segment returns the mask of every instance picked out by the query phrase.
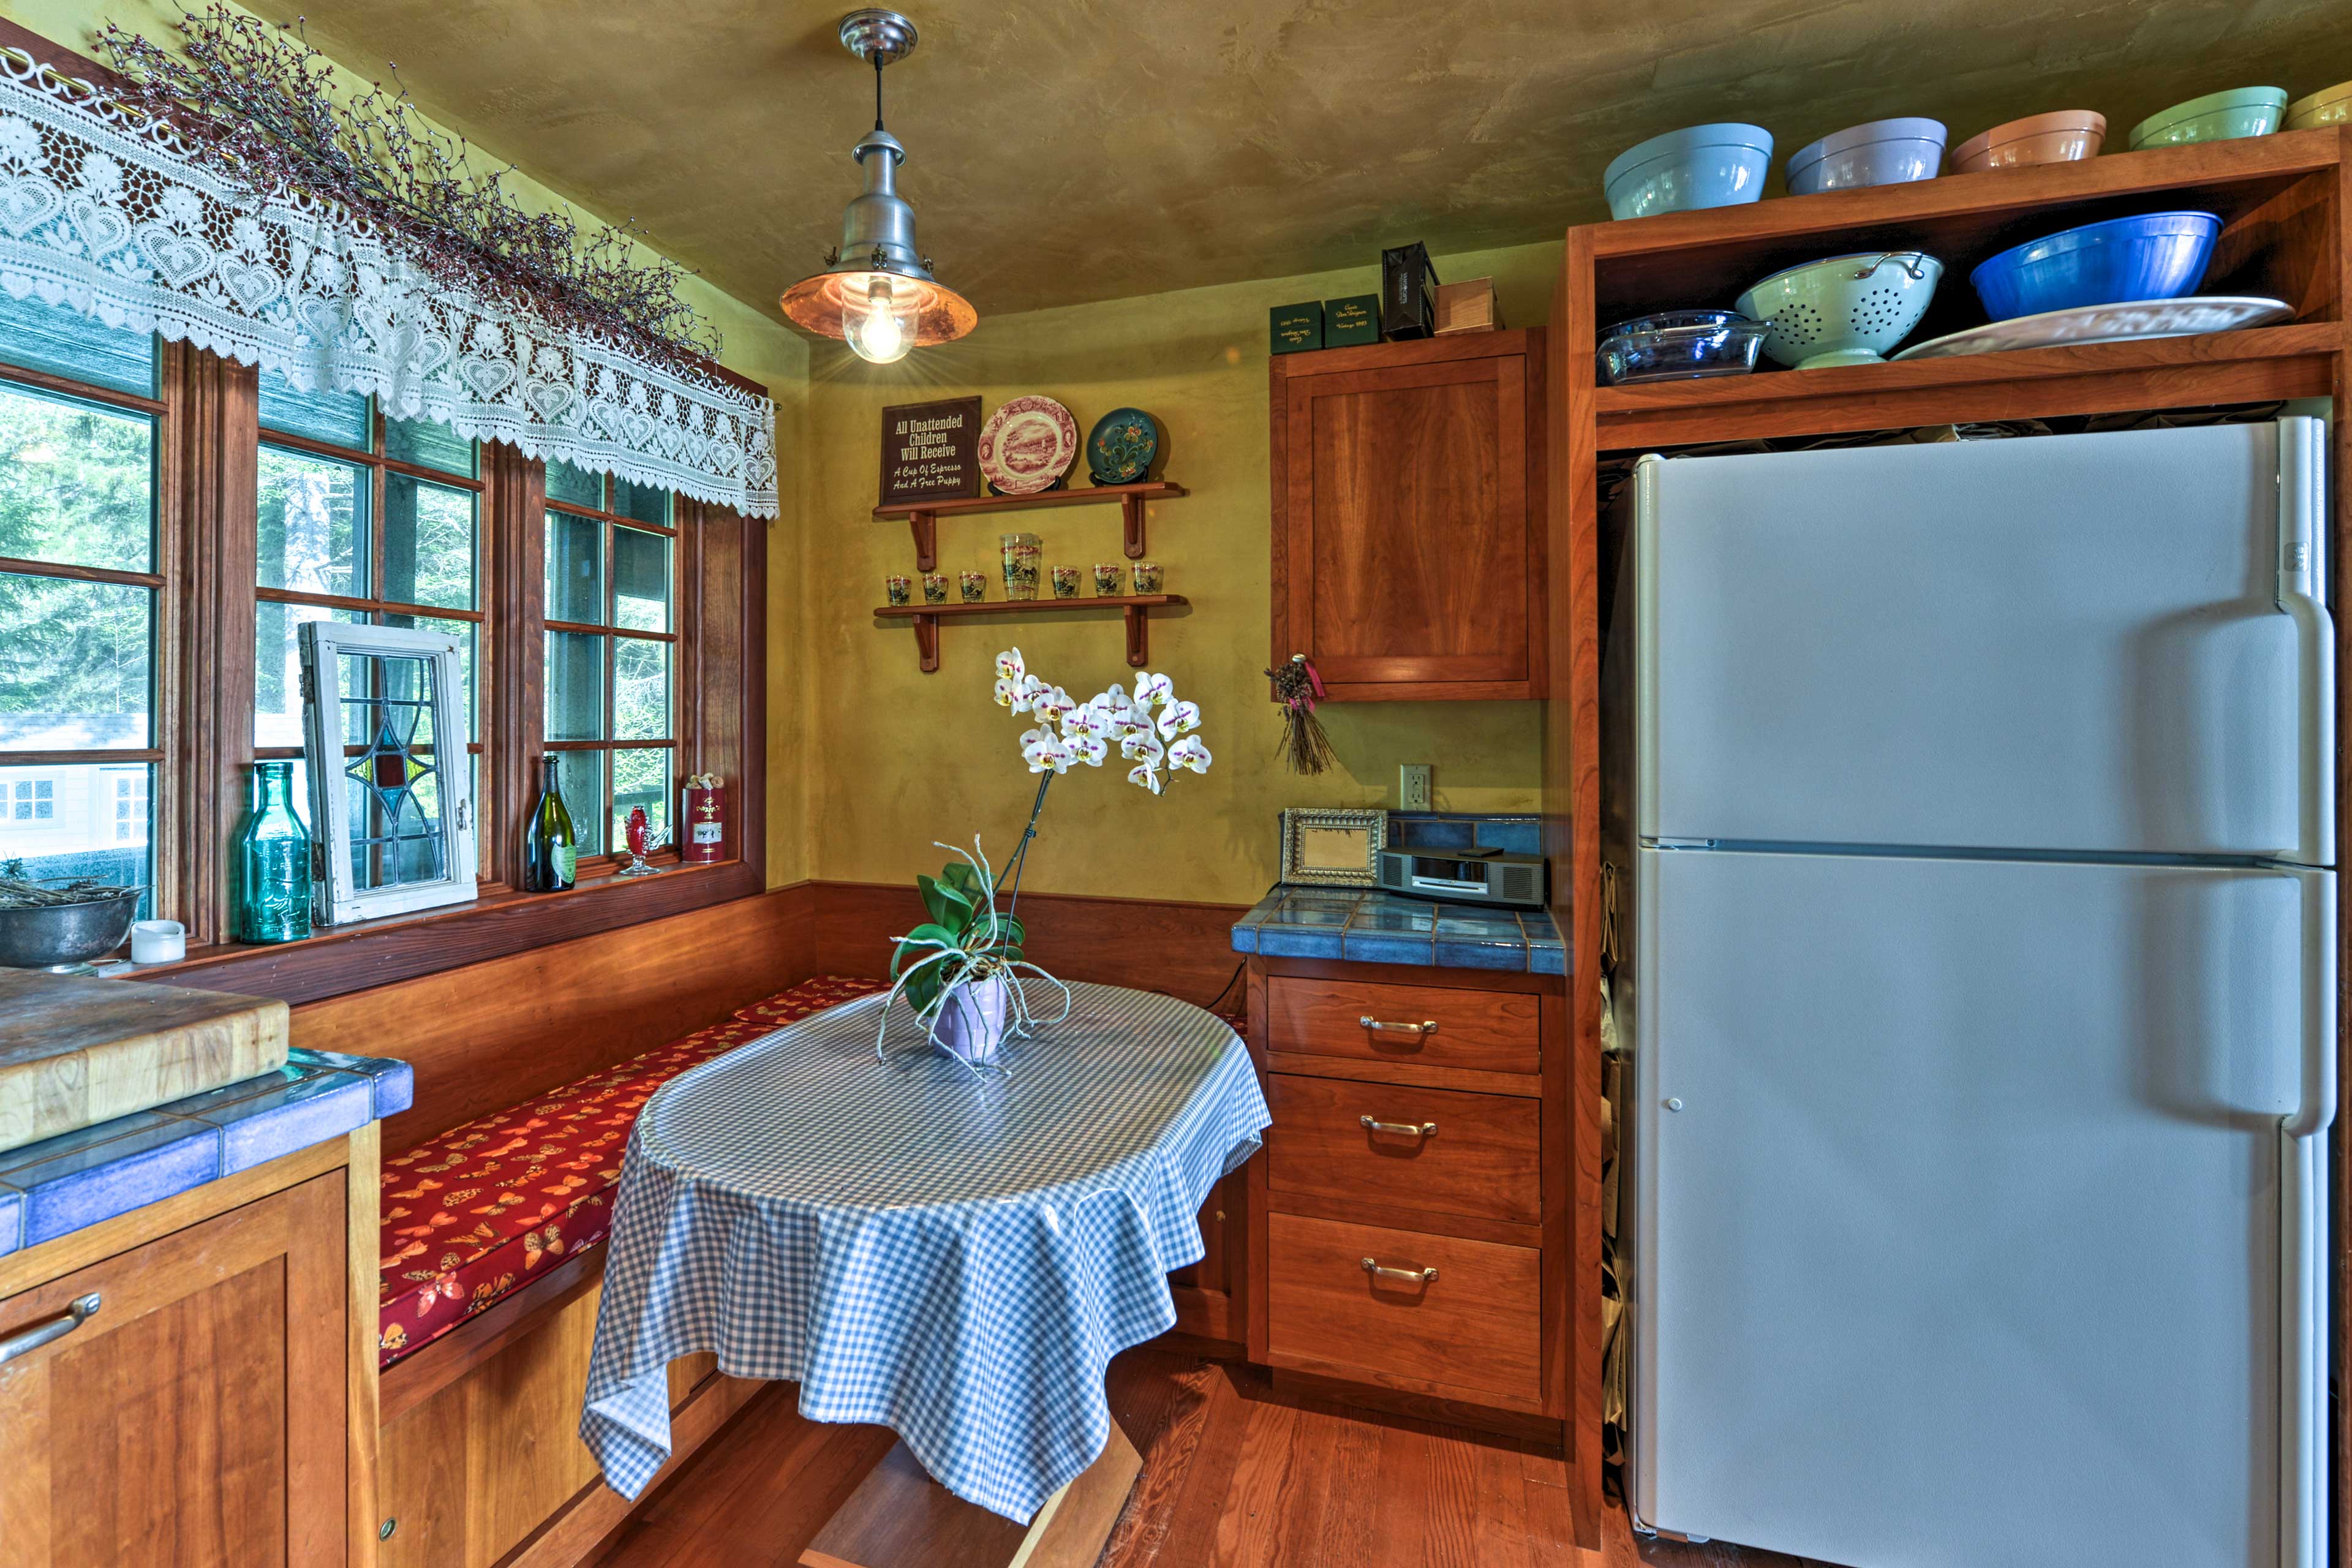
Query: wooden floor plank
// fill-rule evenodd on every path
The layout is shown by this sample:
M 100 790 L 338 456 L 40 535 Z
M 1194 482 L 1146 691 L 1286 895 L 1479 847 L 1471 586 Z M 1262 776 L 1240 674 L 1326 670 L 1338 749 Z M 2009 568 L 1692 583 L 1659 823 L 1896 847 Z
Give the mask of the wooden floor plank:
M 1275 1389 L 1263 1372 L 1149 1345 L 1118 1357 L 1107 1381 L 1111 1409 L 1135 1441 L 1143 1467 L 1097 1568 L 1832 1568 L 1769 1552 L 1637 1538 L 1614 1500 L 1602 1518 L 1602 1550 L 1589 1553 L 1576 1549 L 1569 1466 L 1520 1443 Z M 593 1568 L 776 1568 L 792 1563 L 895 1440 L 886 1428 L 813 1424 L 798 1415 L 796 1388 L 781 1384 L 756 1396 L 603 1546 Z

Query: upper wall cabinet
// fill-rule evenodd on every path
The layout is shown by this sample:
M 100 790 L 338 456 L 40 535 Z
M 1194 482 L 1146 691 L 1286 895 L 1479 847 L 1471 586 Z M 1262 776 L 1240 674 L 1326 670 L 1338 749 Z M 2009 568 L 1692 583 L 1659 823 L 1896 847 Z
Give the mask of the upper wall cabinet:
M 1499 331 L 1282 355 L 1271 360 L 1272 654 L 1276 665 L 1301 652 L 1313 659 L 1332 700 L 1529 699 L 1545 695 L 1542 331 Z

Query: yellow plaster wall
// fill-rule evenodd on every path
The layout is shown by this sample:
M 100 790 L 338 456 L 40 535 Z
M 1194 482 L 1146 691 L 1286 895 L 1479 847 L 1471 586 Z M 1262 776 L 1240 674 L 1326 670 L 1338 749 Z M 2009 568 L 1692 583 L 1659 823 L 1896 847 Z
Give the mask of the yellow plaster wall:
M 982 833 L 993 858 L 1012 850 L 1036 783 L 1017 757 L 1023 722 L 991 702 L 993 653 L 1017 643 L 1033 670 L 1081 696 L 1130 677 L 1118 614 L 950 623 L 941 628 L 940 670 L 921 675 L 908 625 L 876 621 L 887 574 L 915 572 L 906 526 L 872 521 L 884 405 L 978 394 L 986 411 L 1022 393 L 1049 394 L 1072 407 L 1083 433 L 1102 412 L 1130 404 L 1154 413 L 1166 434 L 1166 474 L 1192 493 L 1151 510 L 1150 552 L 1192 611 L 1152 623 L 1150 663 L 1202 708 L 1214 764 L 1208 775 L 1181 774 L 1159 799 L 1125 782 L 1123 766 L 1075 770 L 1054 784 L 1024 885 L 1050 891 L 1229 902 L 1254 901 L 1277 874 L 1276 814 L 1283 806 L 1393 805 L 1399 763 L 1431 762 L 1441 810 L 1535 810 L 1541 783 L 1538 703 L 1338 703 L 1321 710 L 1340 766 L 1318 779 L 1292 776 L 1276 759 L 1278 722 L 1265 690 L 1270 615 L 1266 311 L 1276 304 L 1377 291 L 1374 266 L 984 319 L 971 338 L 877 368 L 822 344 L 812 359 L 804 555 L 810 693 L 808 864 L 820 879 L 898 881 L 939 866 L 945 853 L 930 846 Z M 940 525 L 940 569 L 995 569 L 998 533 L 1016 528 L 1042 534 L 1048 564 L 1123 561 L 1117 507 L 991 515 Z M 1541 324 L 1561 255 L 1556 244 L 1436 258 L 1443 278 L 1496 277 L 1507 325 Z M 793 762 L 778 738 L 778 772 Z
M 771 886 L 803 879 L 809 872 L 804 855 L 807 835 L 797 827 L 807 813 L 807 777 L 793 761 L 804 752 L 804 683 L 795 677 L 804 637 L 799 619 L 802 607 L 793 586 L 803 574 L 799 553 L 805 529 L 798 507 L 807 489 L 806 476 L 794 467 L 807 448 L 805 435 L 809 357 L 808 342 L 770 317 L 694 276 L 682 279 L 679 292 L 720 332 L 721 363 L 768 386 L 777 405 L 781 513 L 770 533 L 771 592 L 769 623 L 771 746 L 786 763 L 771 769 L 767 805 L 771 824 L 767 871 Z M 176 47 L 178 7 L 165 0 L 0 0 L 0 16 L 91 59 L 107 63 L 98 31 L 110 20 L 169 47 Z M 585 231 L 593 231 L 599 221 L 527 175 L 513 172 L 506 177 L 509 189 L 531 210 L 569 210 Z M 357 84 L 362 79 L 346 68 L 342 79 Z

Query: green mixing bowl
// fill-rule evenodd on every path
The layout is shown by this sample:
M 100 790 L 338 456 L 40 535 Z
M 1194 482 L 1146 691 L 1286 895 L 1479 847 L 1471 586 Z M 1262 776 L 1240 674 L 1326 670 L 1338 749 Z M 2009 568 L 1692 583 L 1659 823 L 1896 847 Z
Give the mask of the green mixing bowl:
M 1943 269 L 1938 259 L 1914 250 L 1838 256 L 1789 268 L 1759 281 L 1742 295 L 1733 307 L 1739 314 L 1771 323 L 1762 352 L 1779 363 L 1798 369 L 1877 363 L 1916 328 L 1932 299 Z
M 2135 151 L 2148 147 L 2269 135 L 2278 130 L 2289 99 L 2285 89 L 2257 87 L 2225 90 L 2177 104 L 2141 122 L 2129 133 L 2128 147 Z

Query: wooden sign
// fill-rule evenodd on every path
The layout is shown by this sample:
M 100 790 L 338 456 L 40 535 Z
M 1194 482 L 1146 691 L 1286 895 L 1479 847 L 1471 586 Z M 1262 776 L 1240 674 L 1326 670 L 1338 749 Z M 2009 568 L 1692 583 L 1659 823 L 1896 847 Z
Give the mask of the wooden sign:
M 981 493 L 978 452 L 982 402 L 976 396 L 923 404 L 890 406 L 883 409 L 879 504 L 883 506 L 976 497 Z

